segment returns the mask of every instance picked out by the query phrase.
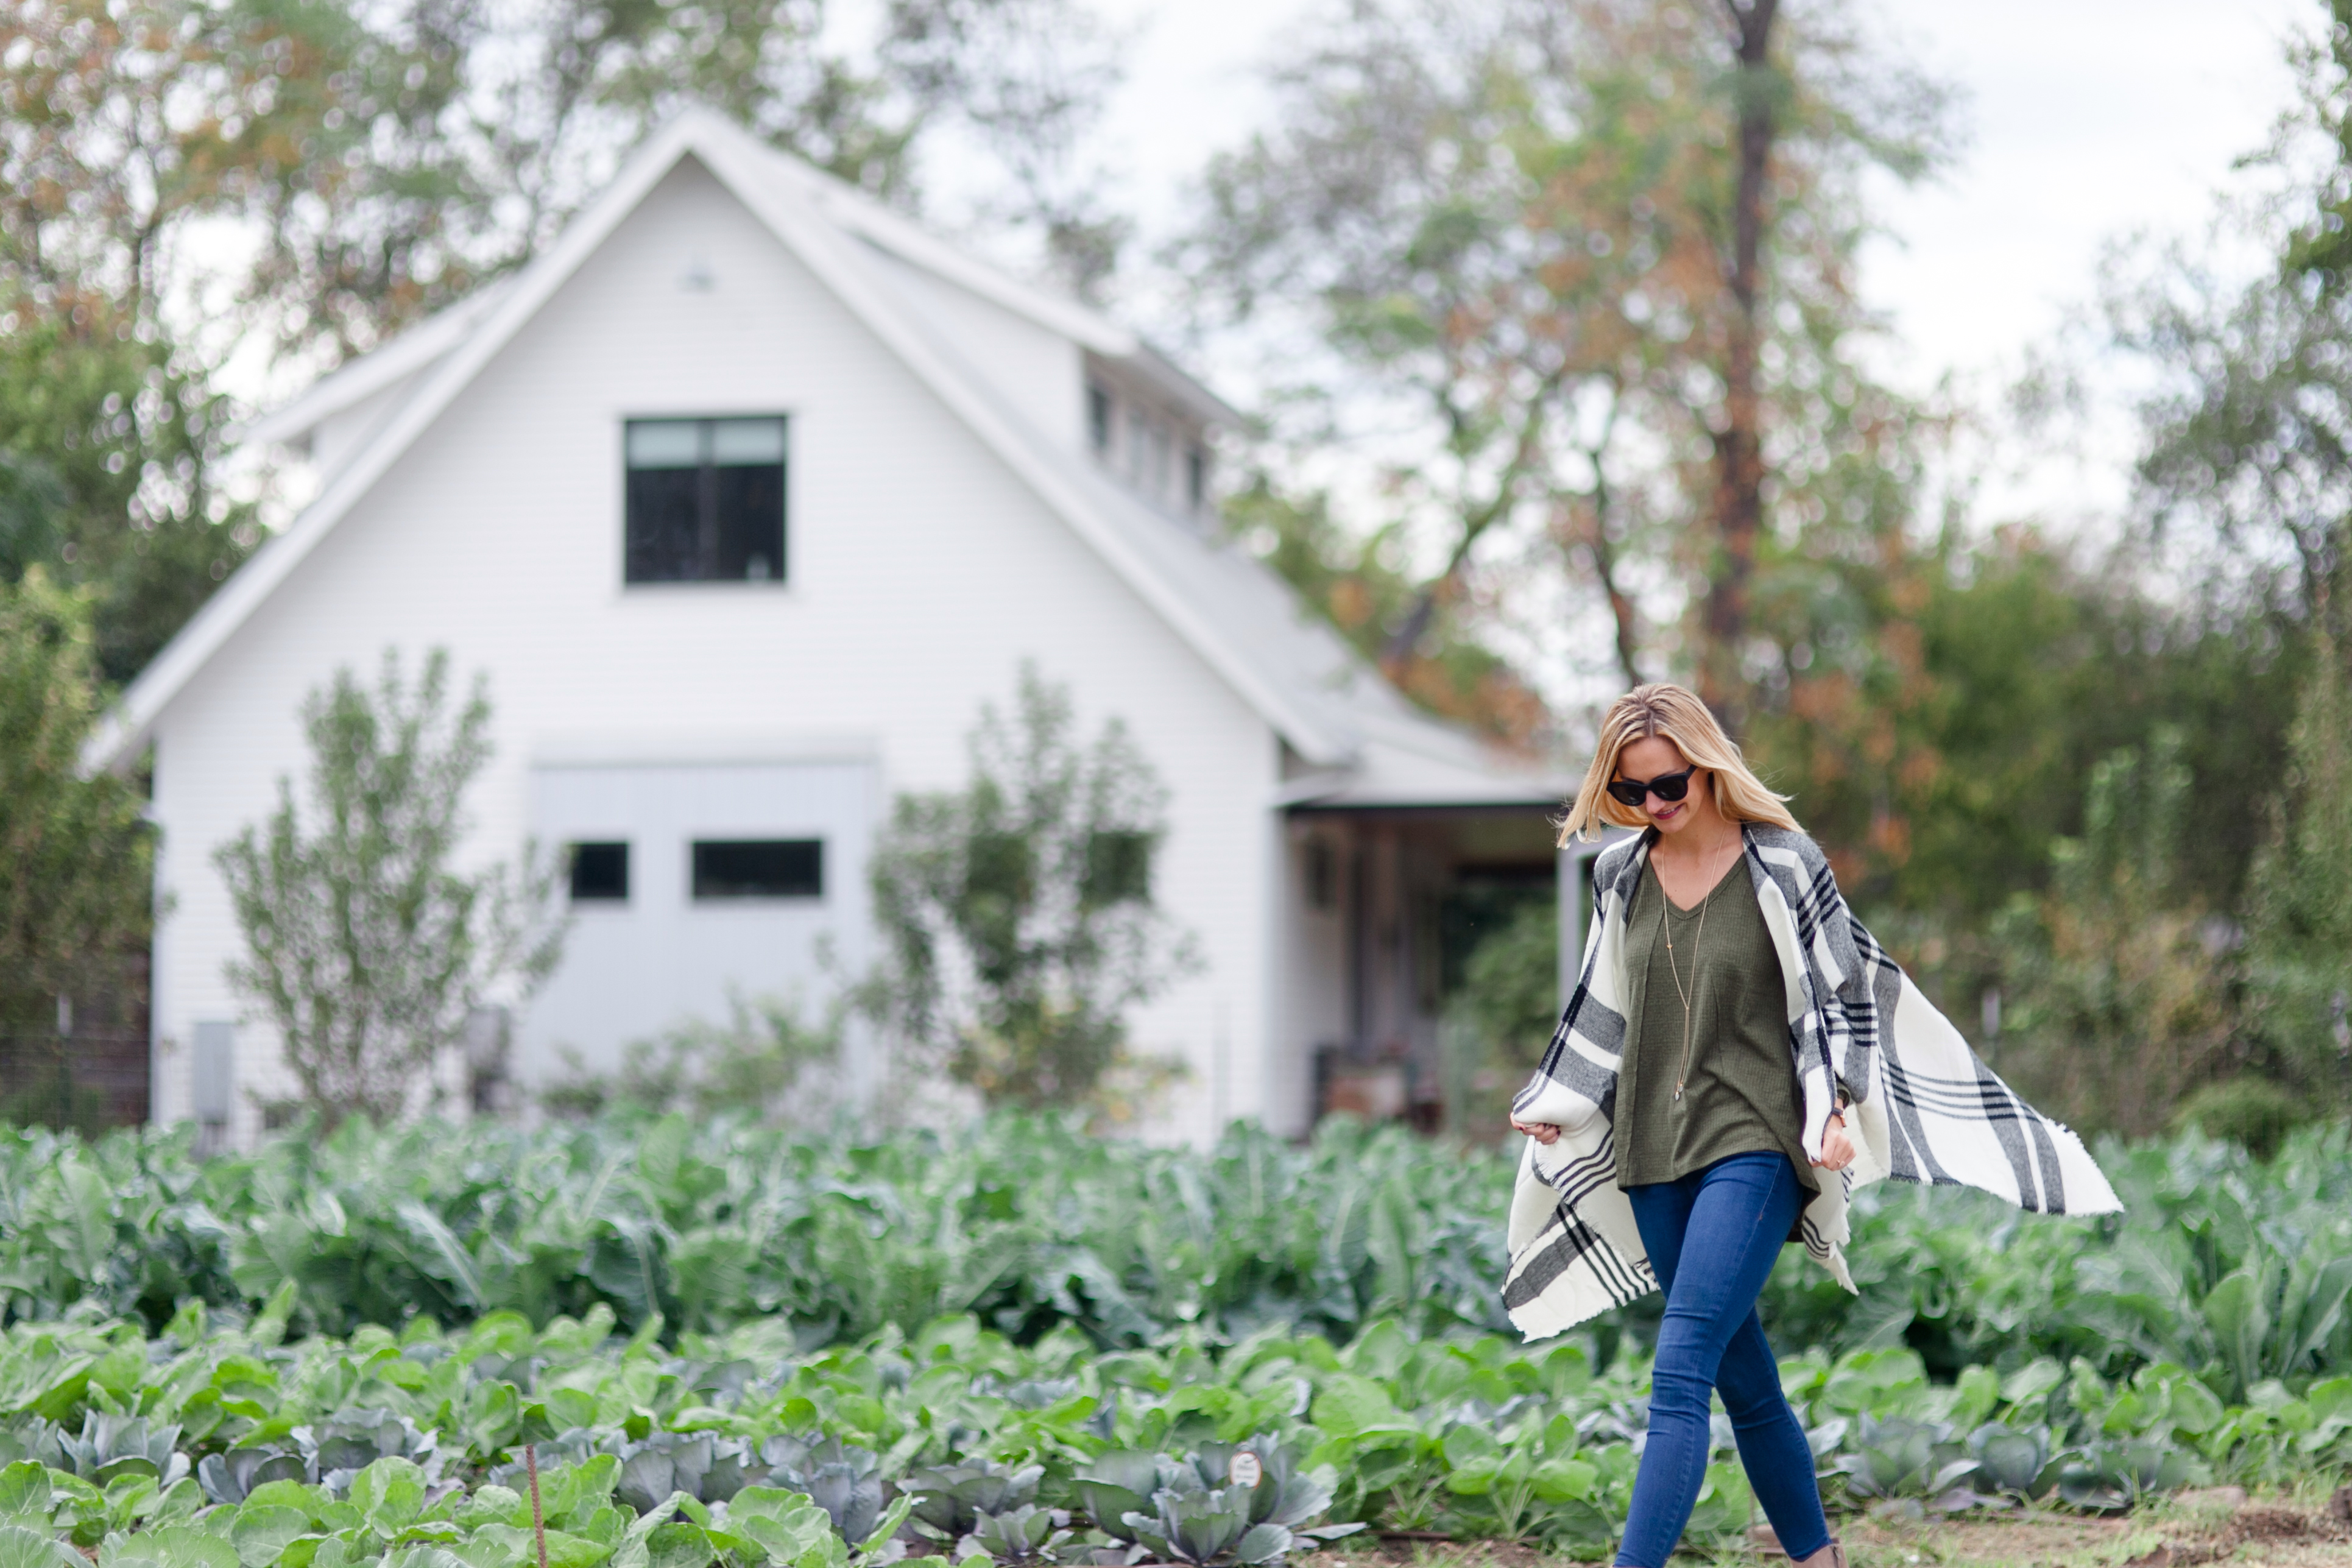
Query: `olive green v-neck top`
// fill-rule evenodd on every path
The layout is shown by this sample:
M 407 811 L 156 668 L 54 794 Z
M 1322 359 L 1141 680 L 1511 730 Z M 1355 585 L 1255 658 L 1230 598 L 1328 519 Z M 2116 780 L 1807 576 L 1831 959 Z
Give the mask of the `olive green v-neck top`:
M 1818 1190 L 1818 1177 L 1802 1147 L 1801 1099 L 1791 1052 L 1784 976 L 1743 856 L 1735 859 L 1701 906 L 1679 910 L 1665 898 L 1654 868 L 1645 869 L 1635 891 L 1626 927 L 1629 1046 L 1621 1062 L 1613 1121 L 1617 1181 L 1621 1187 L 1673 1181 L 1734 1153 L 1783 1152 L 1806 1189 Z M 1674 1094 L 1685 1051 L 1685 994 L 1691 998 L 1688 1070 L 1680 1101 Z M 1662 913 L 1673 934 L 1671 955 L 1661 925 Z

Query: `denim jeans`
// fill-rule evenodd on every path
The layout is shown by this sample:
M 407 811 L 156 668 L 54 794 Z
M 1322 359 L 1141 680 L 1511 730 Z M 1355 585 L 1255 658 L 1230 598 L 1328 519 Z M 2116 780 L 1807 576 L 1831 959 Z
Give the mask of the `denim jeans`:
M 1622 1568 L 1664 1568 L 1697 1500 L 1710 1449 L 1710 1393 L 1721 1392 L 1749 1483 L 1785 1550 L 1793 1558 L 1807 1557 L 1830 1543 L 1811 1455 L 1801 1425 L 1786 1401 L 1755 1304 L 1806 1197 L 1789 1158 L 1776 1152 L 1729 1156 L 1677 1181 L 1626 1188 L 1649 1259 L 1667 1297 L 1657 1342 L 1648 1434 L 1631 1500 L 1627 1527 L 1616 1562 Z

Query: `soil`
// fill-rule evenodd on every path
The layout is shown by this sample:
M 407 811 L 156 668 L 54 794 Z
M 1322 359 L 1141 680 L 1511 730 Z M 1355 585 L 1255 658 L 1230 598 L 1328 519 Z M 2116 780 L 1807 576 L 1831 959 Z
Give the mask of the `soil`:
M 2195 1568 L 2225 1563 L 2234 1568 L 2352 1568 L 2352 1486 L 2336 1491 L 2254 1498 L 2231 1487 L 2189 1493 L 2118 1517 L 2104 1518 L 2036 1508 L 1994 1516 L 1848 1518 L 1835 1522 L 1852 1568 Z M 1314 1555 L 1292 1560 L 1300 1568 L 1570 1568 L 1569 1560 L 1547 1557 L 1522 1544 L 1368 1536 L 1346 1539 Z M 1743 1549 L 1677 1555 L 1677 1568 L 1772 1568 L 1787 1563 L 1765 1531 Z

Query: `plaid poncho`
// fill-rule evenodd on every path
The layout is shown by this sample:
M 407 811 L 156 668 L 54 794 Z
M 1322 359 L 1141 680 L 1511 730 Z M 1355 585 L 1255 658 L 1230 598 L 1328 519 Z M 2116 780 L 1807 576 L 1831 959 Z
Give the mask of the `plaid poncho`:
M 1856 1159 L 1804 1207 L 1799 1229 L 1807 1250 L 1851 1291 L 1855 1289 L 1843 1257 L 1850 1192 L 1882 1178 L 1979 1186 L 2033 1212 L 2077 1214 L 2116 1211 L 2122 1205 L 2075 1134 L 2027 1106 L 1977 1056 L 1847 909 L 1823 852 L 1803 833 L 1747 824 L 1744 858 L 1786 979 L 1791 1047 L 1803 1099 L 1803 1147 L 1817 1158 L 1840 1085 L 1852 1103 L 1845 1116 Z M 1657 1288 L 1625 1195 L 1616 1184 L 1612 1128 L 1617 1068 L 1627 1041 L 1625 922 L 1654 832 L 1611 847 L 1594 867 L 1595 914 L 1576 986 L 1538 1070 L 1513 1102 L 1516 1120 L 1560 1125 L 1562 1135 L 1548 1148 L 1528 1139 L 1507 1226 L 1511 1263 L 1503 1295 L 1511 1319 L 1530 1340 L 1548 1337 Z

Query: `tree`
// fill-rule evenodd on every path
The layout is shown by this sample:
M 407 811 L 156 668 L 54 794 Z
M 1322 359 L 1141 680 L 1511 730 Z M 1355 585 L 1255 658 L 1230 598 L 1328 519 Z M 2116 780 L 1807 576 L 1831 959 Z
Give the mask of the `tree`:
M 2086 1127 L 2143 1136 L 2164 1129 L 2183 1092 L 2230 1069 L 2233 1023 L 2227 941 L 2179 888 L 2176 850 L 2186 836 L 2190 782 L 2179 730 L 2159 729 L 2147 747 L 2118 750 L 2090 771 L 2083 837 L 2055 842 L 2053 884 L 2046 895 L 2017 894 L 1997 931 L 2004 948 L 2005 1012 L 2001 1068 L 2021 1090 Z
M 0 586 L 0 1027 L 52 1016 L 57 998 L 87 985 L 113 986 L 115 965 L 144 945 L 151 917 L 152 836 L 143 823 L 142 794 L 133 782 L 110 774 L 83 775 L 79 752 L 100 706 L 89 595 L 57 587 L 37 564 L 11 585 Z
M 2196 262 L 2176 254 L 2163 273 L 2114 302 L 2117 336 L 2164 371 L 2163 383 L 2141 407 L 2147 442 L 2139 466 L 2143 534 L 2154 547 L 2181 561 L 2203 598 L 2231 614 L 2283 613 L 2342 640 L 2352 606 L 2352 378 L 2343 346 L 2352 336 L 2352 299 L 2308 274 L 2271 276 L 2233 290 Z
M 108 683 L 128 682 L 259 541 L 253 505 L 231 500 L 214 482 L 229 413 L 172 349 L 130 331 L 103 300 L 86 300 L 68 310 L 45 314 L 29 307 L 0 313 L 0 468 L 9 476 L 0 493 L 0 577 L 11 579 L 37 562 L 58 582 L 87 591 L 98 672 Z
M 923 121 L 966 126 L 1003 171 L 1003 189 L 982 202 L 982 212 L 1000 224 L 1034 232 L 1042 242 L 1045 270 L 1077 299 L 1099 303 L 1133 228 L 1130 218 L 1114 207 L 1107 191 L 1113 178 L 1109 165 L 1081 152 L 1123 73 L 1123 41 L 1077 0 L 891 0 L 880 57 L 886 71 L 904 85 Z
M 2272 836 L 2253 863 L 2245 959 L 2252 998 L 2250 1023 L 2275 1076 L 2294 1080 L 2308 1097 L 2339 1105 L 2352 1101 L 2352 687 L 2339 647 L 2321 634 L 2291 734 L 2291 762 L 2285 786 L 2273 805 Z
M 1423 585 L 1398 563 L 1400 526 L 1393 523 L 1365 535 L 1341 526 L 1328 493 L 1290 494 L 1262 471 L 1224 499 L 1222 509 L 1229 534 L 1244 549 L 1281 575 L 1369 661 L 1381 662 L 1394 638 L 1391 628 L 1408 616 Z M 1548 733 L 1550 717 L 1542 699 L 1503 656 L 1481 641 L 1478 612 L 1490 607 L 1466 593 L 1432 608 L 1410 660 L 1384 666 L 1404 694 L 1432 712 L 1474 728 L 1516 751 L 1535 752 Z
M 308 825 L 298 813 L 290 782 L 281 777 L 277 813 L 215 851 L 247 952 L 226 967 L 229 981 L 274 1023 L 302 1106 L 331 1123 L 353 1115 L 389 1120 L 414 1107 L 432 1066 L 461 1040 L 468 1017 L 492 997 L 519 1002 L 548 976 L 559 960 L 565 924 L 556 911 L 561 869 L 526 845 L 520 859 L 465 874 L 454 867 L 468 829 L 462 796 L 489 758 L 487 683 L 478 678 L 464 708 L 450 714 L 446 651 L 433 651 L 413 688 L 389 649 L 373 692 L 346 669 L 305 701 L 302 716 L 312 755 Z
M 862 1005 L 922 1061 L 978 1089 L 991 1104 L 1091 1105 L 1108 1071 L 1129 1061 L 1128 1016 L 1195 965 L 1194 947 L 1154 903 L 1151 880 L 1164 830 L 1165 787 L 1116 719 L 1081 749 L 1068 693 L 1024 665 L 1013 713 L 985 706 L 971 742 L 971 782 L 961 791 L 899 796 L 876 848 L 871 877 L 887 956 L 861 990 Z
M 1411 421 L 1426 434 L 1422 456 L 1387 475 L 1396 514 L 1413 521 L 1434 568 L 1389 634 L 1386 662 L 1395 674 L 1480 560 L 1521 561 L 1530 539 L 1546 541 L 1615 628 L 1610 658 L 1623 679 L 1658 671 L 1671 654 L 1642 623 L 1644 602 L 1689 616 L 1679 655 L 1722 708 L 1737 707 L 1720 659 L 1743 659 L 1766 500 L 1784 497 L 1798 528 L 1819 521 L 1799 500 L 1814 473 L 1845 451 L 1858 414 L 1883 397 L 1852 363 L 1847 341 L 1868 324 L 1850 286 L 1854 250 L 1867 228 L 1858 189 L 1869 168 L 1913 178 L 1934 165 L 1943 144 L 1942 94 L 1864 44 L 1832 6 L 1781 22 L 1773 5 L 1635 0 L 1564 7 L 1514 2 L 1478 12 L 1395 0 L 1353 6 L 1277 76 L 1279 126 L 1211 165 L 1205 216 L 1181 258 L 1208 276 L 1225 320 L 1314 333 L 1328 351 L 1305 391 L 1334 424 Z M 1281 318 L 1285 300 L 1311 300 L 1303 321 Z
M 605 182 L 617 161 L 653 126 L 692 102 L 716 106 L 768 140 L 891 202 L 917 205 L 919 149 L 952 132 L 976 138 L 1016 198 L 986 205 L 998 226 L 1039 233 L 1076 283 L 1096 289 L 1115 262 L 1120 228 L 1074 155 L 1116 75 L 1117 41 L 1076 26 L 1071 0 L 893 0 L 887 48 L 866 65 L 830 42 L 824 0 L 728 0 L 706 6 L 553 0 L 510 8 L 468 0 L 26 0 L 0 16 L 0 470 L 45 473 L 54 491 L 44 525 L 0 542 L 16 566 L 37 539 L 55 579 L 91 585 L 100 666 L 110 680 L 129 680 L 260 540 L 257 496 L 221 484 L 232 409 L 215 372 L 258 340 L 295 363 L 323 371 L 527 262 Z M 224 233 L 251 240 L 249 263 L 218 242 Z

